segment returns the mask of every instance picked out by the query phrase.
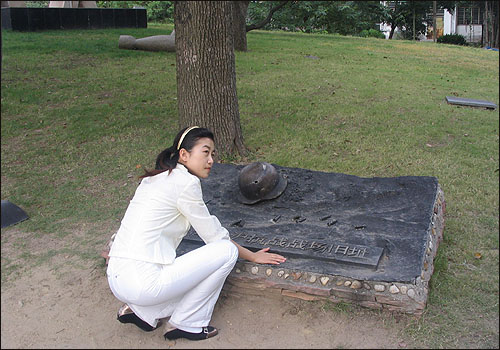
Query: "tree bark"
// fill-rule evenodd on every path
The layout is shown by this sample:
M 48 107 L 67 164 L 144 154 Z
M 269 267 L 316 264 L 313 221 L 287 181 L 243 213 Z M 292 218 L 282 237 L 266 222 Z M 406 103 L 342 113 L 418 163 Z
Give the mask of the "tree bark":
M 234 39 L 234 49 L 238 51 L 247 51 L 246 25 L 246 19 L 248 8 L 250 1 L 233 1 L 233 23 L 234 31 L 233 29 Z
M 416 23 L 415 14 L 415 8 L 413 8 L 413 41 L 417 40 L 416 39 L 416 31 L 415 33 L 416 28 L 416 24 L 415 21 Z
M 499 27 L 500 7 L 498 3 L 499 2 L 493 1 L 491 2 L 490 3 L 490 20 L 492 31 L 490 40 L 491 42 L 491 46 L 497 48 L 499 48 Z
M 236 76 L 233 46 L 232 1 L 175 1 L 174 6 L 174 22 L 176 34 L 176 67 L 179 128 L 196 125 L 210 129 L 214 134 L 218 157 L 239 154 L 245 154 L 246 150 L 243 141 L 236 89 Z
M 390 41 L 393 37 L 396 27 L 396 25 L 395 24 L 391 24 L 391 28 L 390 33 L 388 38 Z
M 488 14 L 489 6 L 488 1 L 485 1 L 485 11 L 483 21 L 483 28 L 487 28 L 486 29 L 484 32 L 484 34 L 485 42 L 487 46 L 491 46 L 489 38 L 490 38 L 489 25 L 489 12 Z
M 271 3 L 269 12 L 267 16 L 264 20 L 257 24 L 246 25 L 246 19 L 249 5 L 250 1 L 233 1 L 233 8 L 234 44 L 235 50 L 240 51 L 247 51 L 247 44 L 246 33 L 254 29 L 258 29 L 264 26 L 269 23 L 274 13 L 280 9 L 285 6 L 288 1 L 283 1 L 273 8 Z
M 397 6 L 398 4 L 396 0 L 394 4 L 393 17 L 391 23 L 391 28 L 388 39 L 391 40 L 392 40 L 393 36 L 397 26 L 397 20 L 395 19 L 397 15 Z
M 433 1 L 433 42 L 436 42 L 437 35 L 437 31 L 436 24 L 437 26 L 436 19 L 437 5 L 437 1 Z

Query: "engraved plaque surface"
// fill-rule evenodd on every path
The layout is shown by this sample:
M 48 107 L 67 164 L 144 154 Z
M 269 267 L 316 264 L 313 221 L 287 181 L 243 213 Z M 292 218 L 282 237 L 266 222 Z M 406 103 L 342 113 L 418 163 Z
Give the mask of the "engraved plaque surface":
M 235 241 L 253 251 L 266 247 L 287 257 L 287 261 L 279 266 L 284 268 L 349 277 L 362 280 L 411 282 L 420 275 L 423 267 L 427 240 L 433 217 L 433 207 L 439 183 L 435 177 L 411 176 L 388 178 L 365 178 L 349 175 L 283 167 L 273 164 L 278 171 L 287 177 L 288 186 L 280 197 L 250 205 L 238 203 L 238 174 L 244 165 L 215 164 L 209 178 L 202 180 L 204 199 L 211 214 L 215 215 L 228 230 Z M 178 256 L 204 244 L 192 228 L 178 248 Z
M 290 238 L 284 235 L 271 237 L 249 233 L 240 232 L 231 234 L 231 238 L 243 246 L 253 251 L 268 247 L 274 252 L 287 256 L 299 257 L 330 262 L 342 263 L 363 266 L 376 269 L 384 248 L 376 247 L 369 247 L 357 244 L 333 242 L 331 240 L 310 240 L 298 238 Z M 189 237 L 184 238 L 195 243 L 200 241 L 191 230 Z

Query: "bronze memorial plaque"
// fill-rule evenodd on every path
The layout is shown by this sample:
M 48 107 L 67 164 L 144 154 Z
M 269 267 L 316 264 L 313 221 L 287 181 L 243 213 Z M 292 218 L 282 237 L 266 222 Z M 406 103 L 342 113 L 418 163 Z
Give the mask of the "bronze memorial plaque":
M 270 247 L 272 251 L 288 257 L 299 257 L 311 259 L 364 266 L 364 267 L 376 269 L 384 248 L 376 247 L 369 247 L 357 244 L 332 242 L 332 240 L 311 240 L 295 238 L 291 238 L 284 235 L 275 235 L 271 237 L 251 233 L 237 232 L 231 234 L 231 238 L 243 246 L 253 251 L 255 251 L 266 247 Z M 192 236 L 195 234 L 191 231 L 189 236 L 184 239 L 194 242 L 199 242 L 199 240 Z

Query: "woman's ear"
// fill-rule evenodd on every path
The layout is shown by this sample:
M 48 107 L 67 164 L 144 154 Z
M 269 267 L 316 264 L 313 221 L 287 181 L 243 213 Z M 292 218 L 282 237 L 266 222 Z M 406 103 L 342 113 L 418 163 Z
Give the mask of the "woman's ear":
M 179 158 L 182 162 L 186 162 L 188 160 L 189 152 L 187 152 L 187 150 L 183 148 L 182 147 L 179 151 Z

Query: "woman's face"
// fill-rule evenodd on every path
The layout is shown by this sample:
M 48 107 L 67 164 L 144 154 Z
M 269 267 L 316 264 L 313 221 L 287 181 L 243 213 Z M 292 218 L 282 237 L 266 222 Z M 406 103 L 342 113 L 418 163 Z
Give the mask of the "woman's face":
M 180 150 L 180 154 L 179 159 L 180 163 L 187 167 L 190 172 L 194 175 L 200 178 L 208 178 L 211 168 L 213 164 L 213 158 L 215 150 L 214 146 L 214 142 L 209 138 L 200 138 L 190 152 L 189 152 L 183 148 Z

